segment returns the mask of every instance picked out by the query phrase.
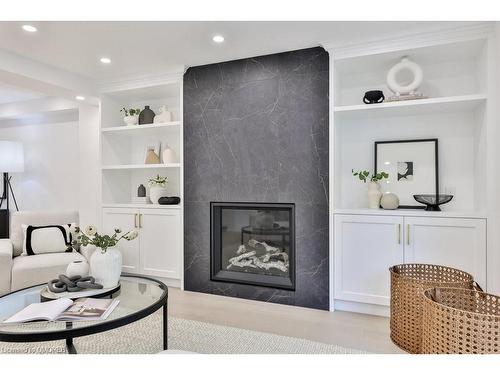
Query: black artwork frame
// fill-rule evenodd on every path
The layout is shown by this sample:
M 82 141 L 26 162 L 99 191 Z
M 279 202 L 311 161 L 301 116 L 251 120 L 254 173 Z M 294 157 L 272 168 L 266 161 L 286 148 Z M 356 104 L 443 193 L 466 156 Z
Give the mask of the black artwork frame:
M 378 173 L 377 168 L 377 164 L 378 145 L 385 144 L 411 143 L 423 142 L 427 143 L 432 142 L 434 143 L 435 177 L 435 189 L 436 201 L 439 194 L 439 169 L 438 146 L 438 138 L 429 138 L 427 139 L 419 139 L 401 140 L 379 141 L 374 142 L 374 168 L 375 174 Z M 426 206 L 418 205 L 400 205 L 397 209 L 425 209 Z M 414 192 L 418 194 L 422 192 Z

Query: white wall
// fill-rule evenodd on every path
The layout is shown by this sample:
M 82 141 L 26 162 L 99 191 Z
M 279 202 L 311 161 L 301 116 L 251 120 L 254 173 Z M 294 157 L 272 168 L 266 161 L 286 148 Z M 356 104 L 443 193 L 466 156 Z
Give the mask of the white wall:
M 79 150 L 80 163 L 79 164 L 79 172 L 80 178 L 78 198 L 79 216 L 81 225 L 92 224 L 100 226 L 101 222 L 100 207 L 101 202 L 100 193 L 100 121 L 100 111 L 98 106 L 82 104 L 79 108 L 79 124 L 78 135 L 79 137 L 77 146 Z
M 78 121 L 36 124 L 34 119 L 33 123 L 24 125 L 0 125 L 0 140 L 20 141 L 24 144 L 25 162 L 25 172 L 12 174 L 12 184 L 20 210 L 78 210 L 79 172 Z M 10 209 L 15 209 L 13 203 Z

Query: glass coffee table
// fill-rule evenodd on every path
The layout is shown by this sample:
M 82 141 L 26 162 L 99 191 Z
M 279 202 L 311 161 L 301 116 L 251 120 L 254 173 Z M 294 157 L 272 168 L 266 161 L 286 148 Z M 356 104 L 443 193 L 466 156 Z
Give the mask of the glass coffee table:
M 120 279 L 121 288 L 114 294 L 103 298 L 116 298 L 120 301 L 118 305 L 106 320 L 73 322 L 36 322 L 13 324 L 0 323 L 0 337 L 0 341 L 11 342 L 35 342 L 59 340 L 66 340 L 66 346 L 69 354 L 77 354 L 76 348 L 73 343 L 74 338 L 103 332 L 127 325 L 144 318 L 163 307 L 163 347 L 165 351 L 168 347 L 167 326 L 168 328 L 167 313 L 168 289 L 164 283 L 148 277 L 123 274 Z M 41 302 L 40 293 L 46 284 L 42 284 L 13 292 L 0 297 L 0 322 L 6 319 L 30 304 Z

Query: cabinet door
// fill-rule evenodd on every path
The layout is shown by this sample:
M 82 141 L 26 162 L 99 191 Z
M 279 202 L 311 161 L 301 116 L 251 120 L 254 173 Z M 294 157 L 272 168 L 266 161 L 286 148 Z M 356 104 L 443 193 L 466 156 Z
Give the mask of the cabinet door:
M 403 262 L 403 218 L 394 216 L 342 215 L 335 215 L 335 299 L 384 305 L 390 305 L 390 282 L 389 267 Z
M 140 225 L 141 253 L 141 272 L 148 275 L 162 277 L 180 279 L 182 254 L 181 245 L 182 238 L 181 227 L 181 216 L 179 211 L 172 209 L 149 209 L 147 210 L 141 210 Z
M 130 209 L 107 208 L 103 210 L 103 231 L 106 233 L 113 233 L 115 228 L 120 228 L 123 232 L 136 228 L 138 221 L 138 211 Z M 135 273 L 139 273 L 139 261 L 140 257 L 139 253 L 140 245 L 140 238 L 130 241 L 121 240 L 117 246 L 120 250 L 122 254 L 122 269 L 124 272 Z
M 472 274 L 477 282 L 486 289 L 486 220 L 480 219 L 405 217 L 405 263 L 427 263 L 447 266 L 457 268 Z

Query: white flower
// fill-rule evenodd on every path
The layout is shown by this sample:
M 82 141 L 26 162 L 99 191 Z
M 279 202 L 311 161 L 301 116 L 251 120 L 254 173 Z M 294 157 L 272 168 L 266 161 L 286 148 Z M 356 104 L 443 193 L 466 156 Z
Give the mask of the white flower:
M 92 225 L 88 225 L 85 229 L 85 234 L 88 236 L 94 236 L 97 232 L 97 231 L 96 227 Z
M 125 235 L 124 236 L 125 239 L 129 241 L 130 241 L 138 237 L 138 232 L 135 230 L 133 230 L 131 231 Z

